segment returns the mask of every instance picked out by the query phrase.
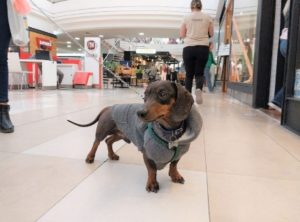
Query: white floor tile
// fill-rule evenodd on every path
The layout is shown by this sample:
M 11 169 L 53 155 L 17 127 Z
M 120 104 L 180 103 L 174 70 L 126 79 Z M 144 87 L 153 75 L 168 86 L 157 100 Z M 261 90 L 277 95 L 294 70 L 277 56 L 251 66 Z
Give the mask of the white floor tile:
M 183 221 L 194 222 L 209 222 L 208 209 L 206 175 L 203 173 L 188 171 L 182 172 L 186 180 L 186 185 L 176 184 L 171 182 L 165 171 L 158 174 L 161 189 L 157 194 L 146 192 L 145 188 L 146 177 L 147 173 L 145 168 L 141 166 L 112 163 L 106 163 L 99 169 L 83 182 L 59 203 L 38 221 L 41 222 L 49 222 L 66 221 L 79 222 L 86 221 L 93 222 L 104 221 L 117 222 L 121 221 L 126 222 L 141 222 L 166 221 L 179 222 Z
M 85 160 L 86 157 L 91 148 L 94 141 L 95 135 L 96 125 L 88 128 L 82 128 L 56 138 L 40 145 L 36 146 L 29 150 L 24 152 L 26 154 L 46 156 L 50 156 L 66 158 L 78 159 Z M 96 154 L 95 160 L 100 160 L 98 161 L 103 162 L 108 159 L 107 148 L 105 141 L 102 141 L 100 145 Z M 126 143 L 122 140 L 114 143 L 113 147 L 115 151 L 122 147 Z

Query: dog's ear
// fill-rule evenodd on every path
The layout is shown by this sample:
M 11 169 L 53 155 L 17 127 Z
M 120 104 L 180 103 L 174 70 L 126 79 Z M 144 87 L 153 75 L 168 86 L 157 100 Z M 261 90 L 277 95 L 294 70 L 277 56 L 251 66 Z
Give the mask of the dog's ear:
M 176 122 L 179 122 L 185 120 L 188 116 L 191 110 L 194 100 L 192 96 L 184 87 L 179 84 L 175 84 L 174 82 L 174 87 L 177 92 L 177 96 L 176 101 L 172 108 L 171 113 L 171 119 Z

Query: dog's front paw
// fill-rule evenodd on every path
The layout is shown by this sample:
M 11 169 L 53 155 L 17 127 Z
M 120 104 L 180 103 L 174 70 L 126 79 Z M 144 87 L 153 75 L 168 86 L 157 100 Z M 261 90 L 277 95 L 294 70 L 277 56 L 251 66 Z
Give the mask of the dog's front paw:
M 156 181 L 148 181 L 146 186 L 146 190 L 149 192 L 152 192 L 157 193 L 159 189 L 159 183 Z
M 178 173 L 173 175 L 171 174 L 170 176 L 173 182 L 176 183 L 184 184 L 185 182 L 184 178 Z
M 185 183 L 185 179 L 184 178 L 180 176 L 180 177 L 171 178 L 173 179 L 171 180 L 175 183 L 185 184 L 183 183 Z

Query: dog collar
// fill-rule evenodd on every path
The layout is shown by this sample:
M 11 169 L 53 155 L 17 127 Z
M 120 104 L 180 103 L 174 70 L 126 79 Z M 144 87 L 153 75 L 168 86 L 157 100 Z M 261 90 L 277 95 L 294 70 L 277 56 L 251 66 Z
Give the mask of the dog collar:
M 184 133 L 186 129 L 186 122 L 184 119 L 181 124 L 179 128 L 175 129 L 167 129 L 157 122 L 153 123 L 154 127 L 155 128 L 159 128 L 159 130 L 165 134 L 165 136 L 161 136 L 166 140 L 172 142 L 173 142 L 179 139 Z
M 147 129 L 149 133 L 154 140 L 162 145 L 168 149 L 173 150 L 174 152 L 172 159 L 168 162 L 172 162 L 178 158 L 179 152 L 179 145 L 177 141 L 177 139 L 175 136 L 175 140 L 173 140 L 167 141 L 162 138 L 154 131 L 153 127 L 153 123 L 148 123 L 148 125 Z M 179 132 L 183 133 L 185 130 Z

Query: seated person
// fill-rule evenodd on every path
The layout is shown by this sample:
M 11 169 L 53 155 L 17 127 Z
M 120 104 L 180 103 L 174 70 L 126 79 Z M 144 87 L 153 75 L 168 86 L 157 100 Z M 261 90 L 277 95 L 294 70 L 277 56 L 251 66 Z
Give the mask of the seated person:
M 61 64 L 61 62 L 57 60 L 54 60 L 51 55 L 49 51 L 47 50 L 46 46 L 42 45 L 41 45 L 39 50 L 36 50 L 35 55 L 32 56 L 31 59 L 37 59 L 46 60 L 55 61 L 58 63 L 56 64 Z M 58 79 L 57 84 L 57 88 L 59 89 L 61 85 L 62 81 L 64 77 L 64 73 L 59 69 L 57 67 L 57 75 Z M 40 62 L 38 65 L 40 72 L 42 71 L 42 65 Z

